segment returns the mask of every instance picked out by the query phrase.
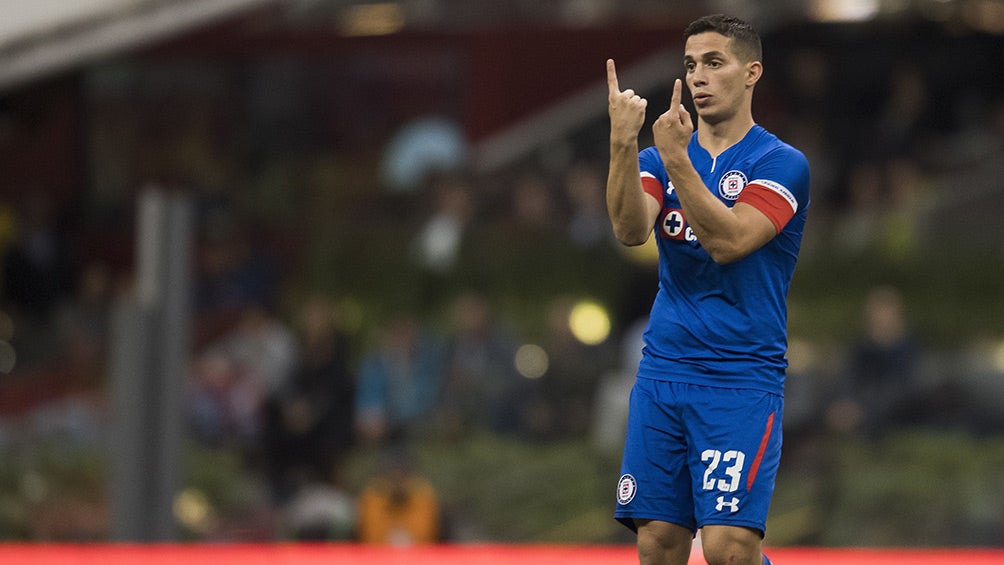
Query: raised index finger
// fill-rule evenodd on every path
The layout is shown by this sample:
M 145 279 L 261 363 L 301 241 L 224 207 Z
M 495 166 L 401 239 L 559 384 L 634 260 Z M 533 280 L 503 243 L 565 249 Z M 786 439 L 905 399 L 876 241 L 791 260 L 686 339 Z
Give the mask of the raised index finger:
M 607 76 L 609 93 L 612 95 L 620 93 L 619 84 L 616 72 L 615 64 L 613 59 L 607 59 L 606 64 Z
M 674 110 L 678 108 L 681 104 L 682 88 L 682 82 L 680 79 L 676 79 L 674 83 L 673 91 L 671 99 L 670 108 Z

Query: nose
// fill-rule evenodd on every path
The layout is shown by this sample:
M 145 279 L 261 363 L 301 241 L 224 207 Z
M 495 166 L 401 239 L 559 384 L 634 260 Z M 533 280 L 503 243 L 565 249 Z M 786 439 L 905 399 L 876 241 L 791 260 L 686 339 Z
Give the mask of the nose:
M 691 73 L 690 81 L 693 86 L 701 86 L 706 84 L 706 81 L 703 77 L 703 72 L 700 65 L 697 65 Z

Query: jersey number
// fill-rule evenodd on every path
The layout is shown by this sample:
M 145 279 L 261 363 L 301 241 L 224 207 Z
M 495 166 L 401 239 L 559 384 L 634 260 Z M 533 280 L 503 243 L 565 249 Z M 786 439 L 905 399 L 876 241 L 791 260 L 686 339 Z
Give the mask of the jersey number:
M 702 452 L 701 460 L 708 465 L 704 474 L 703 485 L 704 490 L 718 490 L 724 492 L 734 492 L 738 490 L 745 461 L 745 454 L 740 451 L 732 450 L 724 452 L 709 449 Z M 724 477 L 715 473 L 722 464 L 728 465 L 723 469 Z

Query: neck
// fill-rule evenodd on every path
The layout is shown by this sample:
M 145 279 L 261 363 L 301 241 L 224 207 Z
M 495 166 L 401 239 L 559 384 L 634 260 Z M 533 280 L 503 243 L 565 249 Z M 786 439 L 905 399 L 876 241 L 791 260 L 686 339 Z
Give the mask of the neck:
M 703 148 L 709 152 L 712 156 L 716 156 L 741 140 L 755 124 L 751 113 L 746 113 L 731 119 L 711 123 L 699 118 L 698 123 L 698 141 Z

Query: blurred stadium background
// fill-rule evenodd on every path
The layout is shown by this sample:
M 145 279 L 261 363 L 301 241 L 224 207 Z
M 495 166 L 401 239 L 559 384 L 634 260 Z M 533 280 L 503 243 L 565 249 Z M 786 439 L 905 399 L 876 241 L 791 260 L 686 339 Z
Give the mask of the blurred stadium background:
M 0 539 L 11 542 L 197 542 L 247 544 L 312 540 L 382 543 L 622 545 L 633 541 L 611 518 L 625 396 L 639 335 L 655 282 L 652 248 L 624 251 L 611 241 L 602 200 L 608 150 L 604 59 L 615 57 L 622 80 L 661 108 L 679 71 L 681 26 L 702 13 L 729 12 L 753 21 L 763 35 L 766 71 L 753 108 L 759 122 L 805 151 L 814 168 L 811 222 L 790 299 L 790 351 L 785 454 L 766 541 L 772 547 L 1004 547 L 1004 181 L 1004 2 L 997 0 L 813 0 L 807 1 L 499 0 L 0 0 L 0 339 L 14 346 L 16 364 L 0 378 Z M 415 529 L 392 528 L 366 504 L 382 497 L 421 503 Z

